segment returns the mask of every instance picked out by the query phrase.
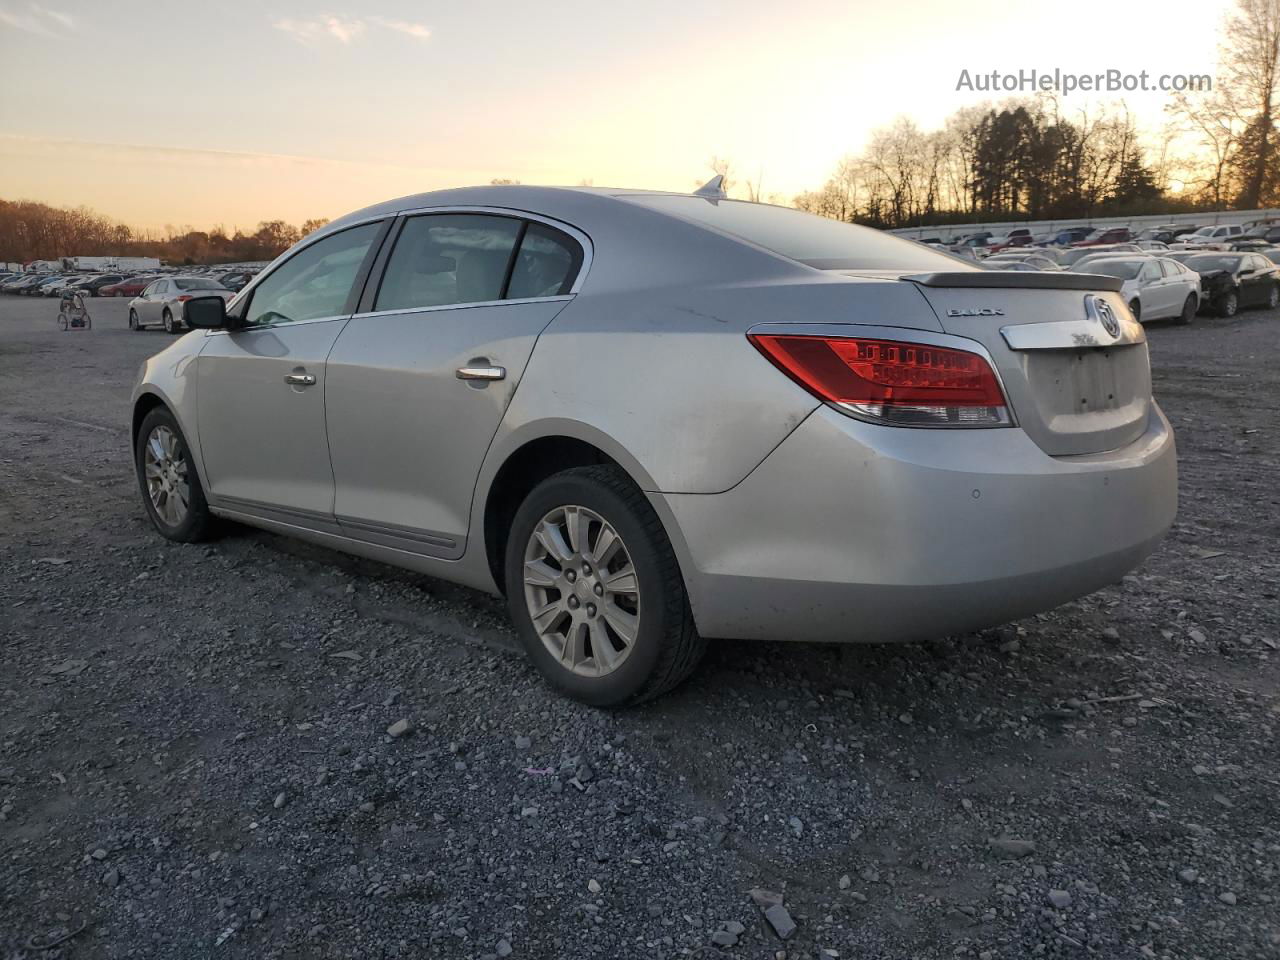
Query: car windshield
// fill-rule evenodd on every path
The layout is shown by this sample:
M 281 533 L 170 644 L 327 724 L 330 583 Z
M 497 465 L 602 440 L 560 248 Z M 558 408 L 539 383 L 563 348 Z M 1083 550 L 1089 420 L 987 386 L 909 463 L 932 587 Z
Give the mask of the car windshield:
M 1194 232 L 1193 236 L 1211 236 L 1214 232 L 1216 228 L 1211 226 L 1200 228 Z
M 221 284 L 214 280 L 201 278 L 178 278 L 173 281 L 178 290 L 200 290 L 207 289 L 218 290 L 225 289 Z
M 1187 266 L 1196 271 L 1202 273 L 1221 271 L 1228 271 L 1233 272 L 1239 268 L 1241 263 L 1241 257 L 1200 255 L 1185 261 Z
M 1127 280 L 1136 278 L 1139 272 L 1146 261 L 1114 260 L 1097 260 L 1076 266 L 1079 272 L 1104 275 Z
M 750 242 L 788 258 L 818 269 L 839 270 L 907 270 L 940 271 L 973 270 L 972 266 L 958 263 L 956 258 L 916 243 L 869 228 L 808 214 L 791 208 L 733 200 L 723 200 L 683 195 L 625 195 L 624 199 L 703 225 Z

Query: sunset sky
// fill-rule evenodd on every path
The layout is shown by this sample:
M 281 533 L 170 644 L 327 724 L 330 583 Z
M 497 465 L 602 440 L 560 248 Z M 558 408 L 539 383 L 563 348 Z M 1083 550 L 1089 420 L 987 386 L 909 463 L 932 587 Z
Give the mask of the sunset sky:
M 201 5 L 150 0 L 0 0 L 0 198 L 89 206 L 136 227 L 251 226 L 263 219 L 329 217 L 393 196 L 508 177 L 528 183 L 579 183 L 685 190 L 709 176 L 711 156 L 730 157 L 738 175 L 763 178 L 763 191 L 789 196 L 821 185 L 841 155 L 858 150 L 871 130 L 904 113 L 928 129 L 961 105 L 992 99 L 989 95 L 955 92 L 958 73 L 1022 68 L 1216 74 L 1216 33 L 1230 0 L 1198 0 L 1193 9 L 1099 0 L 1035 4 L 946 0 L 897 3 L 657 0 L 635 5 L 573 0 L 424 3 L 399 0 L 233 0 Z M 1126 101 L 1146 126 L 1159 128 L 1168 94 L 1127 95 Z M 1067 108 L 1086 106 L 1087 95 L 1066 98 Z

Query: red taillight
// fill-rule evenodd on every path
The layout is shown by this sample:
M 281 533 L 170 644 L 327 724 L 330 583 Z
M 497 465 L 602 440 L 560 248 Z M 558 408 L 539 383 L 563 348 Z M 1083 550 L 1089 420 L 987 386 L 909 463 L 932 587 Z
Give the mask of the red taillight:
M 748 334 L 750 341 L 783 372 L 820 398 L 853 415 L 903 426 L 999 426 L 1011 423 L 1003 392 L 987 360 L 976 353 L 928 344 L 873 339 L 792 335 Z
M 178 303 L 184 302 L 188 301 L 192 299 L 192 295 L 182 295 L 177 298 Z

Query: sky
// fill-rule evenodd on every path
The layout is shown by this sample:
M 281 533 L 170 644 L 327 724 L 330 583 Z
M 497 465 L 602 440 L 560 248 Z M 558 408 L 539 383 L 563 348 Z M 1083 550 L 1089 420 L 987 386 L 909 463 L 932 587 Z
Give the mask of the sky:
M 1043 70 L 1217 74 L 1216 32 L 1231 0 L 1197 0 L 1194 10 L 1101 0 L 1026 5 L 1000 0 L 841 0 L 647 0 L 642 4 L 587 0 L 409 2 L 405 0 L 227 0 L 209 4 L 144 0 L 0 0 L 0 198 L 87 206 L 138 228 L 252 227 L 260 220 L 331 217 L 396 196 L 505 178 L 526 182 L 688 190 L 709 177 L 711 157 L 729 158 L 734 173 L 784 197 L 821 186 L 842 156 L 859 150 L 872 130 L 903 114 L 929 130 L 959 107 L 991 100 L 992 94 L 956 89 L 960 72 Z M 1161 125 L 1168 93 L 1124 94 L 1127 105 L 1153 131 Z M 1068 111 L 1088 105 L 1091 95 L 1076 93 L 1062 100 Z

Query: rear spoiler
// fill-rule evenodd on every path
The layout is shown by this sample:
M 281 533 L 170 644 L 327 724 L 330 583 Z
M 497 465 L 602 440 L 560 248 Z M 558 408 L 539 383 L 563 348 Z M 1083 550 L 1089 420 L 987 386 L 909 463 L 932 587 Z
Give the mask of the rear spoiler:
M 960 272 L 941 272 L 905 275 L 900 278 L 926 287 L 1048 289 L 1098 291 L 1121 291 L 1123 283 L 1121 279 L 1109 276 L 1059 271 L 1034 272 L 982 270 Z

